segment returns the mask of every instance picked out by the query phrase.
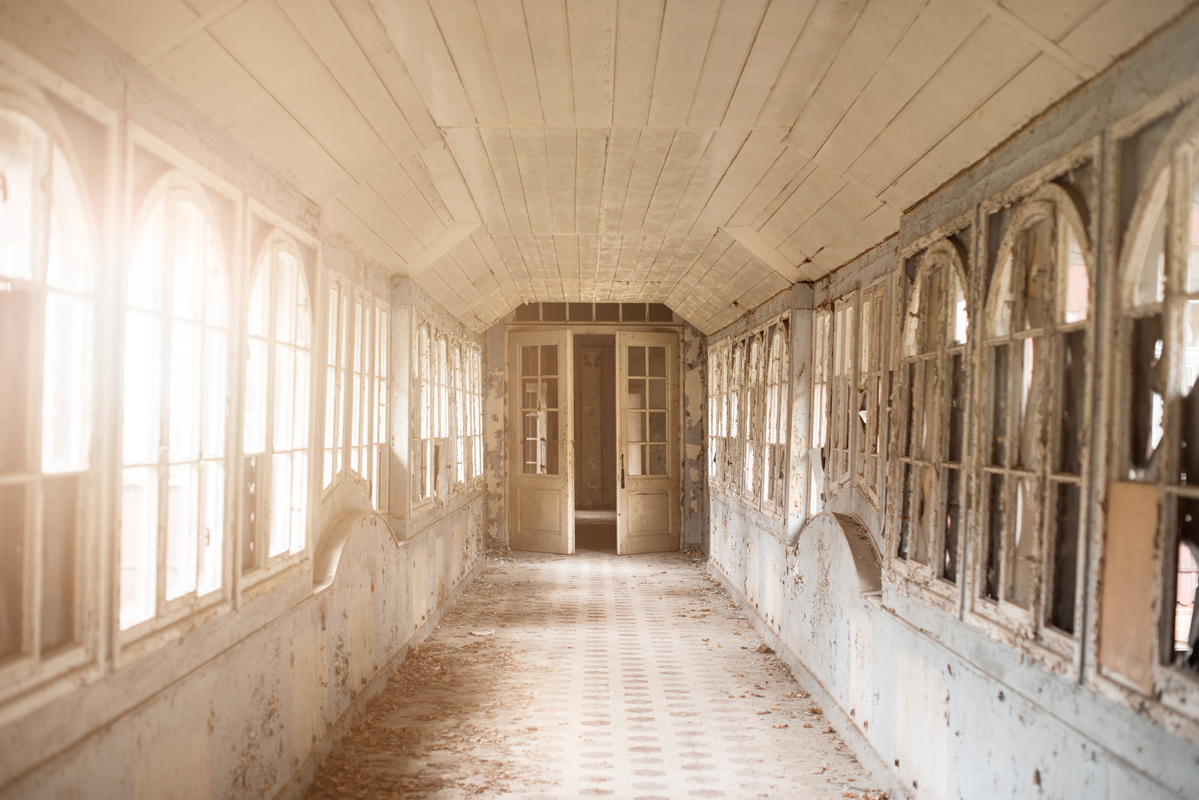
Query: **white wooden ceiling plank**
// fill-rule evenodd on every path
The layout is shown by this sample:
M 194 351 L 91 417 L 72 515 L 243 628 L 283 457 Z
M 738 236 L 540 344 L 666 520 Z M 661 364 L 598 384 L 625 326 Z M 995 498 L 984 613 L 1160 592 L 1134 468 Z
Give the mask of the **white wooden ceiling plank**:
M 537 234 L 535 237 L 548 284 L 548 300 L 559 302 L 565 302 L 565 295 L 564 280 L 558 258 L 553 235 L 548 234 Z
M 531 230 L 538 232 L 551 232 L 555 230 L 550 184 L 550 176 L 544 128 L 512 128 L 511 139 L 517 163 Z
M 520 174 L 520 169 L 512 142 L 511 129 L 505 128 L 480 128 L 479 133 L 484 145 L 510 228 L 513 233 L 527 233 L 531 231 L 525 193 Z
M 622 233 L 641 233 L 648 208 L 663 168 L 672 140 L 674 131 L 667 129 L 645 129 L 640 137 L 629 180 L 618 228 Z
M 500 82 L 490 58 L 486 33 L 483 28 L 476 4 L 471 0 L 438 0 L 430 4 L 440 32 L 452 57 L 454 65 L 479 123 L 485 125 L 500 125 L 509 122 Z
M 368 0 L 331 0 L 343 20 L 412 130 L 425 148 L 441 140 L 441 135 L 426 104 L 394 44 Z
M 502 315 L 502 291 L 496 276 L 471 237 L 466 237 L 453 246 L 449 252 L 469 282 L 477 289 L 494 316 Z
M 578 127 L 607 127 L 612 124 L 613 80 L 616 21 L 616 0 L 567 0 L 569 48 L 573 86 L 575 123 Z
M 366 180 L 394 159 L 379 136 L 273 0 L 252 0 L 208 27 L 214 38 L 334 156 L 356 180 Z M 262 36 L 264 30 L 272 31 L 270 36 Z
M 548 166 L 548 178 L 550 182 L 550 198 L 552 209 L 552 227 L 548 229 L 558 233 L 573 233 L 575 229 L 576 195 L 575 189 L 576 173 L 576 136 L 574 131 L 544 129 L 546 155 Z
M 801 226 L 801 230 L 805 230 L 814 238 L 819 239 L 815 232 L 819 230 L 828 232 L 825 242 L 830 242 L 877 210 L 883 203 L 874 195 L 851 182 L 846 184 L 834 195 Z
M 144 60 L 158 49 L 160 43 L 184 32 L 200 15 L 181 0 L 65 0 L 66 4 L 124 50 L 139 60 Z
M 733 238 L 723 231 L 718 231 L 715 235 L 711 236 L 698 257 L 680 276 L 668 295 L 667 304 L 672 308 L 680 308 L 680 304 L 694 293 L 697 286 L 711 268 L 727 251 L 734 243 Z
M 776 246 L 806 221 L 811 215 L 815 213 L 847 183 L 841 175 L 819 165 L 776 211 L 759 231 L 766 241 Z
M 1058 41 L 1106 2 L 1106 0 L 1056 0 L 1052 3 L 1047 3 L 1042 0 L 1003 0 L 1003 7 L 1020 18 L 1032 27 L 1053 41 Z
M 798 278 L 795 263 L 785 257 L 762 238 L 760 234 L 751 227 L 729 227 L 722 228 L 736 239 L 741 244 L 753 253 L 755 257 L 765 263 L 790 282 L 795 282 Z
M 694 127 L 715 127 L 721 124 L 769 4 L 769 0 L 736 0 L 723 3 L 715 24 L 686 124 Z
M 457 164 L 460 173 L 470 191 L 471 196 L 484 222 L 492 232 L 502 233 L 512 231 L 487 150 L 478 131 L 474 129 L 450 129 L 445 132 L 446 142 Z M 428 164 L 431 152 L 435 158 L 437 152 L 436 148 L 429 148 L 424 157 Z M 448 185 L 453 183 L 444 170 L 441 175 Z M 435 177 L 435 185 L 441 186 Z
M 759 228 L 801 183 L 816 165 L 793 148 L 787 148 L 767 171 L 728 221 L 729 227 L 741 227 L 746 226 Z
M 669 3 L 665 10 L 654 76 L 648 123 L 655 126 L 682 127 L 687 122 L 720 7 L 720 0 L 693 0 L 688 3 Z
M 500 254 L 521 294 L 522 302 L 532 302 L 538 299 L 530 272 L 514 236 L 510 234 L 492 235 L 493 243 Z
M 600 210 L 600 229 L 602 233 L 614 232 L 618 230 L 634 161 L 637 153 L 639 139 L 643 129 L 614 129 L 610 131 L 607 156 L 604 168 L 603 186 Z
M 424 246 L 387 204 L 382 200 L 371 186 L 364 184 L 339 195 L 337 199 L 375 232 L 384 241 L 407 262 L 412 260 L 424 250 Z
M 753 263 L 757 260 L 749 253 L 743 262 L 740 257 L 731 263 L 723 259 L 705 278 L 693 296 L 705 296 L 703 303 L 694 303 L 682 309 L 688 319 L 699 325 L 707 324 L 712 318 L 742 298 L 747 291 L 765 278 L 764 265 Z M 745 311 L 752 310 L 746 306 Z M 689 305 L 684 301 L 684 307 Z
M 659 43 L 666 0 L 619 0 L 616 36 L 612 125 L 618 127 L 641 127 L 647 124 L 656 63 L 659 53 Z
M 774 164 L 785 148 L 780 141 L 783 131 L 771 129 L 760 129 L 751 132 L 712 194 L 699 217 L 697 224 L 701 229 L 726 225 L 745 199 Z
M 671 236 L 663 236 L 661 245 L 643 280 L 642 286 L 637 296 L 637 302 L 660 302 L 664 277 L 676 258 L 685 240 L 684 236 L 676 234 Z
M 855 225 L 853 230 L 872 246 L 883 241 L 897 232 L 902 212 L 894 206 L 884 203 L 870 215 Z
M 420 284 L 428 273 L 435 274 L 443 280 L 467 306 L 473 309 L 484 304 L 482 295 L 466 275 L 451 254 L 447 252 L 420 271 L 415 272 L 413 279 Z
M 433 269 L 426 269 L 419 277 L 414 279 L 435 301 L 460 320 L 465 321 L 467 315 L 471 313 L 469 304 L 461 298 L 452 286 Z
M 676 210 L 677 206 L 698 166 L 712 135 L 712 131 L 676 130 L 667 157 L 645 216 L 643 229 L 647 234 L 664 235 Z
M 569 128 L 575 125 L 573 90 L 565 5 L 559 0 L 524 0 L 525 18 L 536 75 L 541 107 L 545 125 L 558 128 Z
M 596 302 L 609 302 L 611 298 L 611 288 L 615 275 L 622 247 L 623 238 L 618 234 L 600 234 L 596 273 Z
M 931 0 L 879 68 L 814 156 L 814 160 L 843 175 L 881 131 L 967 39 L 986 17 L 986 13 L 975 6 L 951 0 Z
M 329 198 L 355 185 L 354 179 L 332 155 L 214 39 L 205 32 L 192 38 L 157 61 L 150 69 L 157 77 L 182 94 L 220 125 L 246 143 L 248 147 L 312 198 Z
M 276 0 L 285 15 L 332 74 L 334 78 L 396 159 L 402 159 L 419 151 L 423 145 L 333 4 L 327 0 Z
M 807 267 L 813 257 L 819 254 L 822 247 L 826 245 L 828 241 L 815 239 L 805 228 L 800 228 L 791 233 L 785 240 L 778 244 L 776 249 L 786 260 L 797 265 L 797 272 L 800 281 L 806 279 Z
M 522 301 L 522 292 L 529 288 L 521 284 L 509 267 L 508 263 L 497 247 L 494 238 L 483 229 L 478 229 L 472 234 L 471 239 L 480 254 L 486 262 L 494 275 L 506 302 L 518 306 Z
M 550 288 L 551 282 L 548 266 L 543 262 L 540 248 L 535 235 L 526 233 L 516 233 L 513 237 L 528 271 L 537 301 L 553 301 Z
M 822 80 L 865 6 L 868 0 L 818 0 L 795 46 L 758 117 L 758 124 L 764 126 L 792 126 Z
M 818 151 L 847 110 L 878 70 L 883 62 L 929 0 L 890 0 L 883 3 L 869 3 L 837 54 L 827 73 L 801 111 L 786 143 L 807 159 Z
M 973 163 L 1080 82 L 1076 75 L 1049 56 L 1041 55 L 943 139 L 926 155 L 910 167 L 880 196 L 893 206 L 907 208 L 939 186 L 960 169 L 959 165 Z
M 637 259 L 640 253 L 644 238 L 639 235 L 624 235 L 621 240 L 619 254 L 608 285 L 608 299 L 613 302 L 622 302 L 625 298 L 625 290 L 630 276 L 635 272 Z
M 717 130 L 713 135 L 679 203 L 667 229 L 667 233 L 686 233 L 694 228 L 701 212 L 707 204 L 719 182 L 723 177 L 748 137 L 748 130 Z
M 579 251 L 579 236 L 571 234 L 560 234 L 552 237 L 556 263 L 558 264 L 561 277 L 561 283 L 564 300 L 568 302 L 582 302 L 581 297 Z
M 713 240 L 715 236 L 686 235 L 668 266 L 661 281 L 658 296 L 664 298 L 672 292 L 682 278 L 693 266 Z
M 408 179 L 419 193 L 424 201 L 442 223 L 447 226 L 453 222 L 454 218 L 432 181 L 419 153 L 400 161 L 400 165 Z M 459 175 L 458 181 L 462 190 L 468 192 Z M 452 166 L 452 161 L 447 155 L 447 159 Z M 456 164 L 452 167 L 457 174 Z M 470 205 L 473 211 L 473 201 Z M 474 219 L 478 219 L 476 212 Z
M 543 121 L 536 74 L 521 0 L 490 0 L 476 4 L 486 36 L 495 70 L 498 76 L 510 122 L 515 125 L 542 125 Z
M 436 20 L 426 0 L 370 0 L 371 6 L 398 52 L 432 117 L 438 126 L 447 127 L 473 125 L 477 120 L 464 86 Z
M 724 125 L 752 125 L 757 119 L 770 93 L 771 89 L 788 59 L 816 0 L 776 0 L 768 7 L 734 91 L 723 121 Z
M 991 16 L 976 29 L 962 46 L 895 117 L 851 167 L 846 176 L 877 195 L 956 127 L 971 116 L 986 100 L 1029 65 L 1041 52 L 1016 32 Z
M 606 170 L 608 139 L 608 132 L 603 130 L 579 129 L 576 134 L 575 220 L 575 230 L 582 234 L 599 232 L 604 179 Z
M 322 208 L 322 222 L 353 248 L 373 259 L 394 274 L 406 274 L 404 259 L 397 253 L 367 225 L 336 199 L 333 199 Z
M 592 302 L 596 300 L 598 284 L 598 269 L 600 236 L 596 234 L 580 234 L 578 237 L 579 261 L 580 276 L 579 281 L 579 296 L 581 302 Z
M 405 171 L 399 164 L 393 164 L 367 182 L 374 190 L 420 241 L 424 247 L 428 247 L 447 227 L 429 204 Z
M 468 237 L 481 225 L 477 222 L 456 222 L 447 228 L 432 242 L 418 254 L 409 260 L 408 267 L 410 272 L 415 273 L 427 265 L 438 259 L 457 244 Z
M 1097 71 L 1105 67 L 1169 20 L 1182 12 L 1190 4 L 1185 0 L 1111 0 L 1083 21 L 1060 41 L 1063 49 Z
M 664 237 L 658 236 L 640 236 L 640 243 L 636 257 L 630 269 L 619 276 L 617 283 L 621 289 L 620 293 L 622 302 L 636 302 L 644 286 L 647 277 L 662 247 Z
M 484 218 L 456 160 L 444 141 L 440 140 L 419 153 L 419 162 L 452 219 L 458 221 L 481 220 L 491 225 L 491 221 Z M 455 137 L 465 149 L 465 156 L 473 155 L 478 157 L 481 152 L 488 175 L 491 171 L 480 141 L 473 130 L 451 134 L 447 131 L 447 140 Z M 499 203 L 498 190 L 491 179 L 490 189 L 495 192 L 495 200 Z M 504 228 L 508 224 L 503 216 L 501 202 L 500 215 Z M 488 188 L 485 181 L 480 181 L 480 189 Z

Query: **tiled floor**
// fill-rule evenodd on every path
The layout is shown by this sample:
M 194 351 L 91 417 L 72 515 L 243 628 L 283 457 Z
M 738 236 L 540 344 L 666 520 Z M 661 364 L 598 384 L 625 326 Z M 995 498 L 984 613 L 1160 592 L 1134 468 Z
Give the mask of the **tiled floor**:
M 598 551 L 563 557 L 519 553 L 490 560 L 484 572 L 419 651 L 408 659 L 369 708 L 366 721 L 327 759 L 309 797 L 565 797 L 672 798 L 705 797 L 840 798 L 881 796 L 820 712 L 774 655 L 757 652 L 762 640 L 700 562 L 680 553 L 621 557 Z

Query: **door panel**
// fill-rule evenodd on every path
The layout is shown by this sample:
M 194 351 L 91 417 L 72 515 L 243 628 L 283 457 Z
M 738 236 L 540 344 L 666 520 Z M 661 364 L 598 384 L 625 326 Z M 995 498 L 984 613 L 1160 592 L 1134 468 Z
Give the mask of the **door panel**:
M 678 340 L 677 334 L 617 333 L 617 426 L 619 470 L 618 493 L 618 554 L 674 551 L 681 547 L 681 495 L 680 482 Z
M 570 399 L 572 395 L 571 336 L 569 330 L 510 334 L 508 363 L 509 391 L 510 470 L 513 508 L 510 517 L 509 544 L 513 549 L 562 554 L 573 553 L 573 447 Z

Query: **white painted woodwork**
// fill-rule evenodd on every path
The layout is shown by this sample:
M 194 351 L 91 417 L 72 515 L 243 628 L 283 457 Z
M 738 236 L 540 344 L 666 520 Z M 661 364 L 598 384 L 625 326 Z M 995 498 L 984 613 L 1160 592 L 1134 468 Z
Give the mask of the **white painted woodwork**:
M 513 549 L 547 553 L 570 554 L 574 552 L 573 429 L 572 417 L 573 377 L 572 334 L 566 329 L 513 333 L 509 335 L 507 369 L 509 392 L 510 467 L 509 480 L 512 505 L 508 523 L 509 543 Z M 522 395 L 526 378 L 522 374 L 521 347 L 557 346 L 557 401 L 556 406 L 558 441 L 557 474 L 531 474 L 525 472 L 522 423 Z
M 680 426 L 678 414 L 681 407 L 679 391 L 679 335 L 674 333 L 647 333 L 619 331 L 616 335 L 617 365 L 616 399 L 617 411 L 617 553 L 624 554 L 677 551 L 682 544 Z M 654 411 L 638 412 L 646 407 L 644 400 L 651 392 L 644 392 L 640 401 L 630 389 L 630 348 L 660 347 L 665 349 L 665 426 L 666 452 L 663 474 L 650 474 L 649 464 L 632 451 L 630 440 L 631 428 L 630 411 L 644 420 Z M 641 422 L 648 427 L 654 427 L 647 422 Z M 647 376 L 641 381 L 653 379 Z
M 321 204 L 327 226 L 397 276 L 411 275 L 436 298 L 488 326 L 519 302 L 638 300 L 704 312 L 708 320 L 688 319 L 708 332 L 783 279 L 811 280 L 830 272 L 896 232 L 900 210 L 929 194 L 1181 11 L 1186 0 L 699 0 L 487 0 L 65 0 L 75 10 Z M 720 229 L 732 230 L 754 256 L 733 269 L 721 258 L 733 240 Z M 470 235 L 474 254 L 451 255 L 463 223 L 482 223 Z

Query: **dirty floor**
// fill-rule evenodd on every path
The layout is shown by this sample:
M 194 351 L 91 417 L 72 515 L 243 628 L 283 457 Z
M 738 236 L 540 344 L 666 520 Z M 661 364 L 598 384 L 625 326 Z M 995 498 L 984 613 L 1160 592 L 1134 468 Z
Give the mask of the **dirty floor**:
M 763 641 L 698 559 L 682 553 L 631 556 L 588 551 L 571 557 L 515 553 L 490 557 L 482 573 L 425 643 L 396 670 L 388 685 L 371 703 L 363 721 L 326 759 L 308 794 L 308 798 L 614 797 L 623 798 L 752 797 L 833 799 L 883 797 L 822 714 L 775 654 L 758 651 Z

